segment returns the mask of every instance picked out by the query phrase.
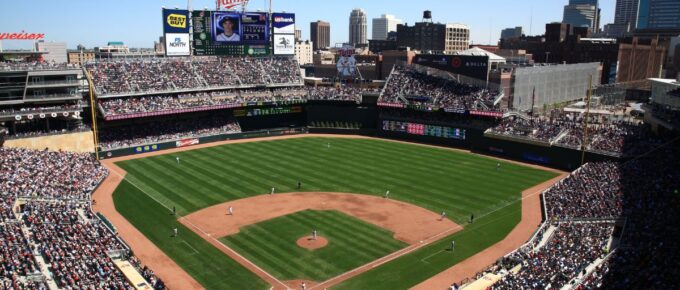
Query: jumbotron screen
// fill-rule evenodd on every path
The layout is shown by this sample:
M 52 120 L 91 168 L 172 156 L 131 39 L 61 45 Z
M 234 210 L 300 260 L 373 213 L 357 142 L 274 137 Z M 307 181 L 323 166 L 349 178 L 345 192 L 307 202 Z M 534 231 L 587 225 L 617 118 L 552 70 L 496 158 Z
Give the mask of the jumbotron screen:
M 192 15 L 195 55 L 267 55 L 270 53 L 269 24 L 269 13 L 257 12 L 217 11 L 193 11 Z
M 393 121 L 389 120 L 383 120 L 383 131 L 389 131 L 405 133 L 415 135 L 428 136 L 444 138 L 465 140 L 466 130 L 464 129 L 442 126 L 422 124 L 410 122 Z

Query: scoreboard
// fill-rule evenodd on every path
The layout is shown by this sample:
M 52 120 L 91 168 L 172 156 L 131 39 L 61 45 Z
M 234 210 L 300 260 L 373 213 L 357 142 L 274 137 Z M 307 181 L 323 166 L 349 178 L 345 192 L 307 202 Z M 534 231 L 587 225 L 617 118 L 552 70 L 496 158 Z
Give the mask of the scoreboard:
M 269 14 L 260 12 L 216 11 L 192 11 L 194 55 L 200 56 L 207 55 L 250 55 L 257 56 L 270 54 L 271 46 L 269 34 Z
M 465 129 L 456 128 L 444 126 L 422 124 L 418 123 L 386 120 L 383 120 L 383 130 L 385 131 L 400 132 L 415 135 L 428 136 L 451 139 L 457 139 L 464 140 L 466 133 Z

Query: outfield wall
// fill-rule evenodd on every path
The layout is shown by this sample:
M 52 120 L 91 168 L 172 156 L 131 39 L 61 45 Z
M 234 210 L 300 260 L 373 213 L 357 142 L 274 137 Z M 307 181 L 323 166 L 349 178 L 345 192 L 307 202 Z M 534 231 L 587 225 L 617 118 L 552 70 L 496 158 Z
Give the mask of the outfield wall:
M 109 158 L 143 153 L 200 144 L 229 140 L 282 135 L 312 133 L 367 136 L 458 148 L 482 154 L 489 155 L 571 171 L 581 164 L 581 151 L 547 144 L 522 142 L 521 140 L 508 140 L 484 136 L 484 131 L 498 120 L 493 118 L 459 114 L 447 119 L 444 113 L 417 112 L 419 118 L 426 114 L 437 116 L 433 121 L 406 117 L 382 116 L 380 109 L 374 105 L 351 102 L 321 102 L 317 101 L 302 105 L 295 113 L 267 115 L 236 116 L 244 133 L 211 136 L 151 144 L 122 149 L 104 151 L 99 155 L 103 158 Z M 619 160 L 618 158 L 606 155 L 586 152 L 585 161 Z M 309 126 L 318 123 L 328 124 L 347 123 L 359 125 L 355 128 L 331 128 Z M 385 121 L 392 121 L 392 125 L 397 124 L 414 123 L 407 127 L 393 126 L 386 130 Z M 291 106 L 281 106 L 286 109 Z M 443 137 L 429 136 L 438 135 Z

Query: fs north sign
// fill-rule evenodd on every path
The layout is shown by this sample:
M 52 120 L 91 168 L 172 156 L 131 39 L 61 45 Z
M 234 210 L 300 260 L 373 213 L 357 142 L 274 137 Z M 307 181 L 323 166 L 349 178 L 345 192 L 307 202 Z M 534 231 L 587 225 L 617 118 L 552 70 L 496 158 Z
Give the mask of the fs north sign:
M 222 7 L 229 10 L 241 5 L 243 6 L 247 5 L 248 1 L 249 0 L 217 0 L 217 5 L 218 7 Z
M 163 9 L 163 23 L 164 33 L 189 33 L 189 23 L 188 25 L 189 17 L 189 11 L 187 10 L 167 9 Z

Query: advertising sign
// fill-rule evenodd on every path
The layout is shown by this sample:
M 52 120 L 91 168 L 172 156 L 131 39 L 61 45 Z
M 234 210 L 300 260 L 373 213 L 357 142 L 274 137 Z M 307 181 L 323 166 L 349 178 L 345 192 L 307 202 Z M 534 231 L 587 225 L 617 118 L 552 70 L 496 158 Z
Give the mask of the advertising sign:
M 273 34 L 295 34 L 295 14 L 291 13 L 272 13 L 273 25 Z
M 163 19 L 163 28 L 164 33 L 189 33 L 189 11 L 187 10 L 167 9 L 163 9 L 162 13 Z
M 189 56 L 190 54 L 189 37 L 189 33 L 165 33 L 166 51 L 166 56 Z
M 294 35 L 282 34 L 275 34 L 274 39 L 273 48 L 274 46 L 274 55 L 295 55 L 295 44 Z

